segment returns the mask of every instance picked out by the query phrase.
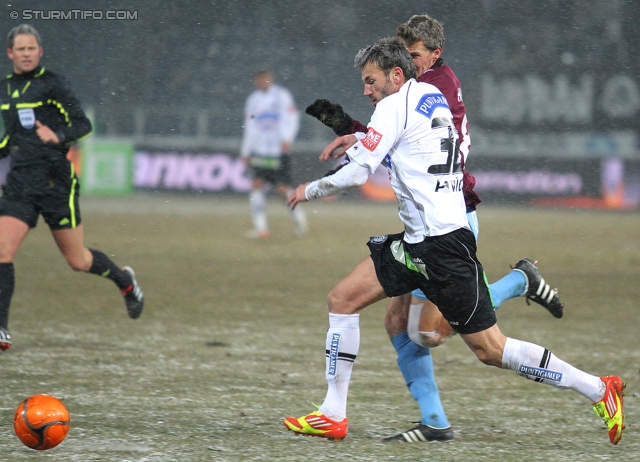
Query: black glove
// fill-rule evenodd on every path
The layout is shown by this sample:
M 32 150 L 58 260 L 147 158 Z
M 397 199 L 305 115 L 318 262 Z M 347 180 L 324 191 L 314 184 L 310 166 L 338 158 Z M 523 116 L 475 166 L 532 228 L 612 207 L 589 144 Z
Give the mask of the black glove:
M 351 133 L 352 119 L 349 115 L 345 113 L 343 109 L 340 105 L 332 103 L 328 100 L 319 99 L 315 101 L 306 108 L 305 112 L 310 115 L 316 118 L 334 131 L 336 135 L 341 136 Z

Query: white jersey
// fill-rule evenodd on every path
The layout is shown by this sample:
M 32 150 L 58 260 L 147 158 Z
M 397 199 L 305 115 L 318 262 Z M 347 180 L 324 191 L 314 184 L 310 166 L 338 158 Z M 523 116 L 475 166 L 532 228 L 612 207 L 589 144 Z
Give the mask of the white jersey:
M 250 94 L 245 104 L 244 129 L 241 151 L 241 157 L 247 157 L 251 155 L 265 157 L 279 157 L 282 153 L 282 143 L 292 143 L 298 133 L 300 116 L 291 93 L 286 88 L 273 83 L 266 91 L 256 90 Z
M 379 101 L 368 127 L 368 133 L 355 134 L 360 140 L 347 151 L 352 162 L 333 175 L 310 183 L 304 191 L 308 198 L 320 197 L 329 194 L 335 194 L 337 190 L 348 190 L 360 184 L 384 162 L 389 170 L 391 181 L 399 206 L 399 215 L 404 224 L 405 232 L 404 240 L 409 243 L 419 243 L 426 237 L 443 235 L 460 228 L 469 228 L 462 189 L 463 177 L 456 149 L 457 135 L 446 98 L 435 86 L 411 79 L 403 85 L 398 92 Z

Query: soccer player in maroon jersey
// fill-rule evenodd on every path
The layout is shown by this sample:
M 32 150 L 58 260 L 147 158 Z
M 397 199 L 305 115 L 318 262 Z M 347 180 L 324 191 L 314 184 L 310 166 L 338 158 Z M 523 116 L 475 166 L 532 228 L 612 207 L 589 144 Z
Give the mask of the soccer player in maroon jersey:
M 386 330 L 398 354 L 398 364 L 412 395 L 419 405 L 422 415 L 420 425 L 408 431 L 387 439 L 404 441 L 447 440 L 454 437 L 442 405 L 433 373 L 433 364 L 428 347 L 435 347 L 454 335 L 454 331 L 433 303 L 428 300 L 421 290 L 416 290 L 410 294 L 389 299 L 385 321 Z M 427 15 L 416 15 L 397 28 L 396 35 L 409 51 L 418 72 L 418 81 L 432 84 L 442 92 L 447 100 L 459 138 L 460 163 L 464 174 L 463 187 L 469 225 L 478 239 L 478 224 L 475 207 L 482 201 L 474 190 L 475 178 L 464 169 L 470 146 L 468 123 L 460 82 L 451 68 L 443 62 L 444 32 L 442 24 Z M 519 261 L 510 273 L 490 286 L 494 308 L 498 308 L 503 301 L 523 294 L 547 308 L 556 317 L 562 317 L 563 306 L 555 292 L 540 275 L 534 261 L 525 258 Z M 367 127 L 344 112 L 341 106 L 326 100 L 317 100 L 306 109 L 307 113 L 317 118 L 340 136 L 357 132 L 367 132 Z

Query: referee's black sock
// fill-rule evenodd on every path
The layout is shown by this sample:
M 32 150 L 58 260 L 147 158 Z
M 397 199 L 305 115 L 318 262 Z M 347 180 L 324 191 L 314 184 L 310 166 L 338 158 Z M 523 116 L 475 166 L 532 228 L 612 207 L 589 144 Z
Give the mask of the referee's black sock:
M 131 286 L 133 282 L 129 273 L 120 268 L 110 259 L 103 253 L 97 250 L 91 249 L 87 249 L 93 254 L 93 263 L 88 272 L 94 274 L 110 279 L 115 282 L 119 289 L 124 290 Z
M 10 263 L 0 263 L 0 327 L 8 328 L 9 309 L 15 285 L 14 265 L 11 261 Z

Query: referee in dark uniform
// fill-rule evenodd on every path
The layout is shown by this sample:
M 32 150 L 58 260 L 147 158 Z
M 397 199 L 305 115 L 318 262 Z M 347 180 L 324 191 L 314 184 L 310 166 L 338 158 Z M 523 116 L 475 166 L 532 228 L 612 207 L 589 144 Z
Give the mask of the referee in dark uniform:
M 141 313 L 144 299 L 131 267 L 120 268 L 102 252 L 85 248 L 79 205 L 79 183 L 72 164 L 66 157 L 71 145 L 90 135 L 91 125 L 65 79 L 39 65 L 43 50 L 38 32 L 30 25 L 22 24 L 9 31 L 7 53 L 13 64 L 13 72 L 0 82 L 0 105 L 6 133 L 0 139 L 0 158 L 10 156 L 10 168 L 0 201 L 0 351 L 11 347 L 11 338 L 8 328 L 9 309 L 15 283 L 13 259 L 30 229 L 36 226 L 40 214 L 49 227 L 55 242 L 72 270 L 87 272 L 111 279 L 123 293 L 129 317 L 136 319 Z

